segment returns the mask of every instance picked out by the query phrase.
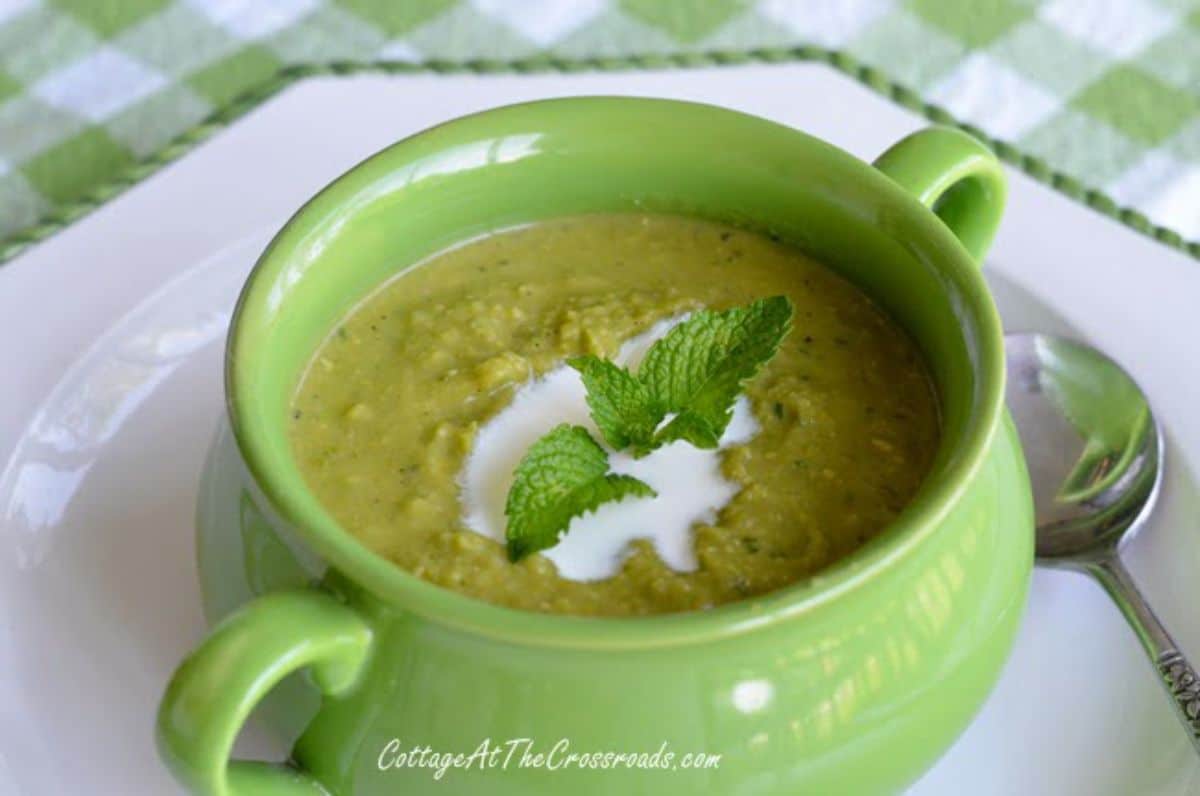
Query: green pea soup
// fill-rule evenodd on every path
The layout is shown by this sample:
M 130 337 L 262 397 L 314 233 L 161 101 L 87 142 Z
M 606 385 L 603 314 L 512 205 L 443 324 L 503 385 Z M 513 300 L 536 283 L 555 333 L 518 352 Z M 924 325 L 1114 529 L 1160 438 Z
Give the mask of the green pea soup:
M 854 285 L 792 247 L 755 232 L 694 218 L 644 214 L 598 214 L 545 221 L 492 234 L 436 254 L 390 280 L 352 310 L 317 349 L 294 394 L 290 432 L 292 451 L 310 488 L 344 528 L 372 550 L 420 578 L 486 601 L 525 610 L 580 615 L 636 615 L 697 610 L 761 594 L 797 582 L 851 553 L 887 526 L 911 499 L 928 471 L 939 441 L 938 406 L 922 355 L 903 329 Z M 698 568 L 677 572 L 664 563 L 647 540 L 635 541 L 614 577 L 584 583 L 561 577 L 551 560 L 537 554 L 511 564 L 501 543 L 467 529 L 459 478 L 478 430 L 509 404 L 518 388 L 577 354 L 612 357 L 623 343 L 661 321 L 701 307 L 721 309 L 776 295 L 787 295 L 795 307 L 793 329 L 774 358 L 744 390 L 760 429 L 753 439 L 721 452 L 722 475 L 740 488 L 712 521 L 692 527 Z

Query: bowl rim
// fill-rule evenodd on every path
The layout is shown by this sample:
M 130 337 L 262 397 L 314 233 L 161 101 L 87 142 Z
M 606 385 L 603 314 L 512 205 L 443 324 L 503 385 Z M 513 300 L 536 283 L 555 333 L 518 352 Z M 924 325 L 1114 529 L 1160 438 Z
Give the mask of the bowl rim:
M 497 107 L 453 119 L 405 137 L 350 168 L 307 201 L 277 232 L 247 277 L 233 312 L 225 353 L 225 406 L 235 444 L 255 489 L 273 511 L 340 575 L 336 579 L 345 592 L 365 591 L 382 602 L 459 631 L 524 646 L 598 650 L 642 650 L 718 641 L 806 615 L 856 590 L 903 560 L 939 527 L 973 481 L 988 454 L 1002 417 L 1005 373 L 1001 322 L 980 268 L 949 229 L 918 200 L 871 165 L 818 138 L 759 117 L 714 105 L 667 99 L 589 96 L 540 100 Z M 739 117 L 748 125 L 769 125 L 789 132 L 798 146 L 818 147 L 901 208 L 909 231 L 932 240 L 953 266 L 940 266 L 948 290 L 953 290 L 980 333 L 972 342 L 977 363 L 970 418 L 949 464 L 939 473 L 932 474 L 920 488 L 921 505 L 908 505 L 896 519 L 860 548 L 810 577 L 768 593 L 698 611 L 630 617 L 593 617 L 542 613 L 495 605 L 425 581 L 370 550 L 322 510 L 315 512 L 295 499 L 294 490 L 309 491 L 268 464 L 266 429 L 239 420 L 249 380 L 239 367 L 245 349 L 261 343 L 242 321 L 267 301 L 272 277 L 287 265 L 289 249 L 302 237 L 300 233 L 321 210 L 318 205 L 347 182 L 394 159 L 396 168 L 405 164 L 406 149 L 417 143 L 426 144 L 451 128 L 517 110 L 536 113 L 544 109 L 559 113 L 593 110 L 599 102 L 631 112 L 651 107 Z

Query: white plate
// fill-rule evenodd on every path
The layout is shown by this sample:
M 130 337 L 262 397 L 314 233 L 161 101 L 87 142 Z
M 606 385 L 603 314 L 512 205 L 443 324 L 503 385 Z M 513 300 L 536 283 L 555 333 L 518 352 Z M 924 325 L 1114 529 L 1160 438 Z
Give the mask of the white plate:
M 696 99 L 743 109 L 805 129 L 868 159 L 923 122 L 831 70 L 807 64 L 677 72 L 525 77 L 419 76 L 313 80 L 291 89 L 193 153 L 0 271 L 0 359 L 9 375 L 0 398 L 0 451 L 10 454 L 0 485 L 0 793 L 174 793 L 153 752 L 152 730 L 156 700 L 174 664 L 204 633 L 194 571 L 192 511 L 201 459 L 220 407 L 220 348 L 236 288 L 271 228 L 324 183 L 369 153 L 410 132 L 472 110 L 537 97 L 591 93 L 656 95 Z M 1019 175 L 1013 175 L 1010 208 L 988 269 L 1008 327 L 1070 331 L 1115 354 L 1146 388 L 1169 435 L 1168 480 L 1157 516 L 1133 550 L 1131 567 L 1186 650 L 1200 654 L 1198 563 L 1200 499 L 1193 474 L 1200 461 L 1200 369 L 1196 368 L 1200 264 L 1124 229 Z M 1200 768 L 1134 639 L 1099 589 L 1076 575 L 1038 572 L 1015 653 L 989 702 L 971 728 L 912 793 L 1053 794 L 1200 793 Z M 279 755 L 282 746 L 249 732 L 242 740 L 246 752 Z

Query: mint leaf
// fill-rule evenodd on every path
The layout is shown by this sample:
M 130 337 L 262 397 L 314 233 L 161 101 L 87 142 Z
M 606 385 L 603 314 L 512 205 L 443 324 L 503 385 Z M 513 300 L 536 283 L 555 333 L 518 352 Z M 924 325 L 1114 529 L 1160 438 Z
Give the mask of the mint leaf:
M 607 503 L 628 496 L 653 497 L 657 494 L 650 486 L 631 476 L 609 473 L 607 454 L 583 427 L 561 424 L 533 444 L 517 466 L 505 506 L 505 513 L 508 520 L 506 533 L 508 557 L 513 563 L 534 552 L 553 546 L 572 519 Z
M 650 347 L 637 375 L 649 389 L 653 402 L 675 417 L 655 435 L 653 447 L 683 438 L 700 448 L 715 448 L 731 418 L 733 405 L 745 381 L 753 377 L 774 355 L 790 330 L 793 310 L 790 300 L 784 296 L 777 296 L 725 311 L 698 311 Z
M 592 419 L 610 446 L 617 451 L 632 446 L 640 448 L 649 445 L 664 414 L 658 410 L 648 387 L 627 370 L 609 361 L 590 355 L 568 359 L 566 363 L 580 373 L 587 392 L 587 401 Z
M 681 439 L 689 442 L 695 447 L 703 449 L 713 449 L 719 447 L 719 441 L 730 419 L 725 419 L 724 424 L 719 427 L 702 415 L 690 412 L 685 412 L 676 415 L 657 433 L 649 445 L 634 451 L 635 457 L 639 458 L 664 444 Z

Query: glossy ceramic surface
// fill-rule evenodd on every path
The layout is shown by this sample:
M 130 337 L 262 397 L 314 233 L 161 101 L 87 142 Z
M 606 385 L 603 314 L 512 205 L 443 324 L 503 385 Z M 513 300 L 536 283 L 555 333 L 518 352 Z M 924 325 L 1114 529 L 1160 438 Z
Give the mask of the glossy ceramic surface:
M 272 243 L 245 292 L 230 349 L 231 414 L 240 446 L 225 435 L 214 449 L 201 502 L 201 568 L 211 616 L 222 615 L 252 595 L 296 587 L 234 613 L 180 670 L 160 714 L 160 744 L 176 771 L 202 793 L 251 793 L 267 787 L 305 791 L 305 775 L 244 764 L 223 768 L 237 727 L 274 681 L 310 661 L 322 696 L 298 679 L 273 715 L 282 728 L 306 727 L 294 751 L 297 765 L 337 792 L 424 792 L 513 792 L 673 792 L 790 793 L 811 788 L 856 792 L 890 791 L 914 779 L 961 731 L 993 683 L 1019 618 L 1031 561 L 1029 493 L 1015 436 L 1003 419 L 999 323 L 967 250 L 922 205 L 863 163 L 819 141 L 763 121 L 703 106 L 607 99 L 533 104 L 471 117 L 401 143 L 364 164 L 315 198 Z M 908 326 L 931 360 L 946 410 L 946 440 L 928 485 L 891 530 L 819 578 L 761 599 L 697 615 L 599 622 L 510 612 L 435 589 L 375 558 L 338 530 L 300 486 L 280 432 L 286 398 L 300 366 L 328 324 L 395 266 L 467 235 L 552 214 L 636 207 L 740 220 L 791 240 L 861 284 Z M 432 786 L 425 770 L 378 771 L 378 754 L 392 736 L 444 750 L 470 752 L 483 739 L 532 737 L 548 745 L 564 737 L 583 750 L 699 750 L 724 754 L 718 771 L 625 772 L 545 771 L 472 772 Z M 907 140 L 882 159 L 882 166 L 927 204 L 935 204 L 975 253 L 982 252 L 998 218 L 1002 187 L 994 162 L 964 136 L 934 130 Z M 319 578 L 325 595 L 303 586 Z

